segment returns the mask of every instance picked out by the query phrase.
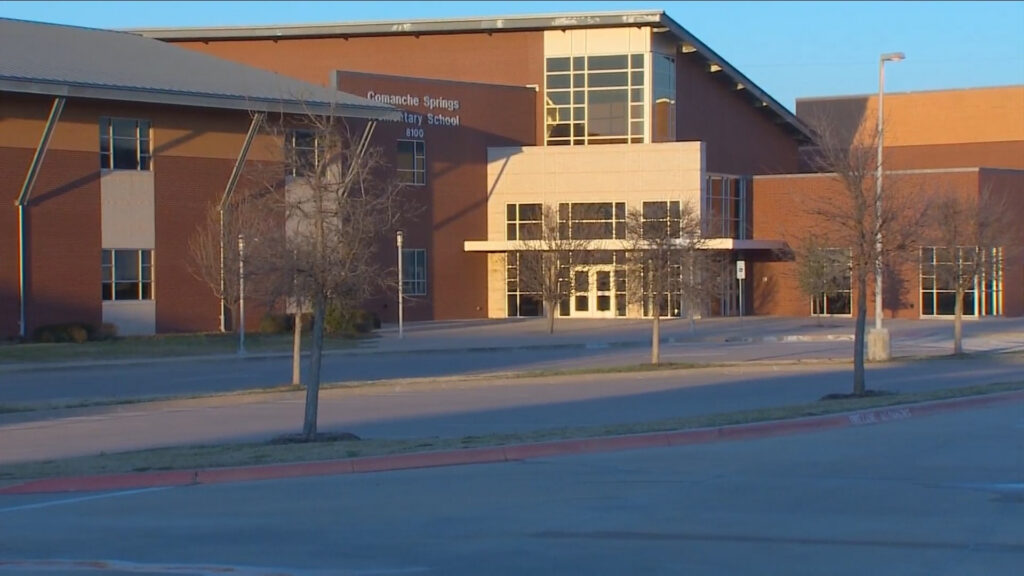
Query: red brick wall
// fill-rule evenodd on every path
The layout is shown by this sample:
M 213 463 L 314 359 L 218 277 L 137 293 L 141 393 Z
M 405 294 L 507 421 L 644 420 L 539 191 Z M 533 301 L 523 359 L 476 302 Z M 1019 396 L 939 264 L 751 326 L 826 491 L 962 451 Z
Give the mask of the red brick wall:
M 18 228 L 17 207 L 13 204 L 18 195 L 32 156 L 32 150 L 0 147 L 0 339 L 13 337 L 18 334 L 19 309 L 18 238 Z
M 233 161 L 162 156 L 155 159 L 155 233 L 154 270 L 157 332 L 214 331 L 219 327 L 219 301 L 208 286 L 194 277 L 189 270 L 190 262 L 188 247 L 189 236 L 204 222 L 209 204 L 218 201 L 232 170 Z
M 756 239 L 777 239 L 796 246 L 808 230 L 826 234 L 831 227 L 811 213 L 810 207 L 831 195 L 842 194 L 839 185 L 829 174 L 764 177 L 754 179 L 754 235 Z M 1015 192 L 1024 191 L 1024 171 L 951 171 L 891 174 L 887 176 L 888 187 L 919 196 L 917 202 L 926 203 L 929 195 L 950 191 L 977 198 L 979 186 L 991 185 L 1012 197 L 1013 210 L 1024 210 L 1024 196 Z M 799 291 L 794 263 L 780 260 L 776 255 L 762 254 L 760 258 L 751 262 L 749 275 L 752 281 L 755 314 L 805 316 L 810 313 L 809 298 Z M 885 294 L 885 317 L 918 318 L 920 287 L 918 253 L 916 248 L 889 262 L 898 274 L 882 284 Z M 1005 315 L 1014 316 L 1023 314 L 1021 298 L 1024 275 L 1022 264 L 1023 253 L 1014 252 L 1007 260 L 1005 287 Z M 874 278 L 869 274 L 867 302 L 869 318 L 874 308 L 873 295 Z M 929 244 L 925 228 L 919 235 L 920 244 Z M 1014 242 L 1024 245 L 1024 235 L 1018 235 Z M 860 296 L 853 294 L 854 302 Z
M 1010 224 L 1004 243 L 1004 316 L 1024 316 L 1024 227 L 1019 225 L 1019 215 L 1024 214 L 1024 170 L 996 170 L 982 169 L 980 173 L 979 190 L 990 192 L 997 202 L 1005 202 L 1006 211 L 1011 215 L 1007 219 Z
M 97 156 L 91 153 L 50 150 L 45 157 L 29 203 L 25 210 L 26 248 L 26 333 L 29 337 L 41 325 L 69 322 L 85 322 L 98 327 L 101 321 L 101 258 L 99 173 Z M 5 160 L 0 163 L 7 167 L 3 196 L 12 200 L 4 209 L 3 257 L 2 276 L 4 335 L 17 335 L 18 302 L 17 267 L 17 209 L 13 205 L 31 158 L 31 151 L 4 149 L 0 154 Z
M 798 149 L 796 141 L 786 134 L 782 127 L 774 122 L 773 115 L 752 105 L 728 84 L 720 82 L 701 64 L 699 58 L 680 54 L 677 58 L 677 141 L 700 140 L 706 142 L 707 162 L 706 166 L 709 171 L 736 174 L 767 174 L 796 172 L 798 168 Z
M 412 113 L 423 115 L 430 113 L 459 116 L 460 126 L 422 126 L 426 150 L 427 186 L 409 187 L 404 194 L 423 209 L 416 222 L 405 228 L 404 246 L 409 249 L 427 248 L 428 297 L 410 299 L 405 318 L 412 320 L 431 319 L 484 318 L 487 314 L 487 271 L 485 254 L 464 252 L 464 240 L 485 239 L 487 231 L 487 179 L 486 150 L 488 146 L 529 145 L 536 141 L 535 90 L 521 87 L 429 80 L 339 71 L 338 88 L 361 96 L 372 90 L 378 93 L 424 95 L 460 100 L 458 111 L 430 110 L 423 106 L 406 108 Z M 375 132 L 374 144 L 382 147 L 391 163 L 395 161 L 396 139 L 419 139 L 406 134 L 410 124 L 381 122 Z M 396 297 L 390 295 L 373 303 L 374 309 L 385 321 L 397 321 Z M 387 263 L 398 259 L 393 237 L 385 240 L 380 249 Z

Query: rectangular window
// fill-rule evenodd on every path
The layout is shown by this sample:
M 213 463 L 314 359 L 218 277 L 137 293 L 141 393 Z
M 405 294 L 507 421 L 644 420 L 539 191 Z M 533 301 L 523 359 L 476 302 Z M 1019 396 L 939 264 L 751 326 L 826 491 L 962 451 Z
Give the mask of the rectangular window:
M 115 249 L 102 251 L 102 299 L 106 301 L 133 300 L 153 300 L 152 255 L 152 250 L 133 250 Z
M 543 312 L 543 302 L 540 293 L 531 290 L 529 278 L 522 278 L 521 272 L 524 266 L 524 261 L 529 258 L 536 257 L 536 254 L 517 252 L 509 252 L 506 256 L 506 298 L 507 308 L 506 313 L 508 317 L 522 317 L 541 316 Z
M 585 239 L 621 239 L 625 237 L 625 229 L 626 211 L 624 202 L 606 202 L 602 203 L 559 203 L 559 234 L 562 238 Z
M 959 283 L 964 284 L 962 312 L 964 316 L 1002 315 L 1003 266 L 1002 248 L 978 248 L 961 246 L 954 250 L 947 247 L 925 247 L 920 249 L 920 299 L 922 316 L 951 316 L 955 314 L 956 288 Z
M 642 236 L 648 239 L 671 238 L 679 238 L 681 234 L 681 201 L 650 201 L 642 203 Z
M 400 182 L 414 185 L 425 185 L 426 181 L 425 148 L 425 142 L 421 140 L 397 140 L 397 155 L 396 168 Z
M 148 120 L 102 117 L 99 125 L 101 169 L 116 170 L 151 170 L 151 126 Z
M 528 204 L 506 204 L 506 240 L 537 240 L 542 238 L 542 231 L 543 225 L 542 218 L 542 205 L 538 203 Z
M 606 143 L 640 143 L 644 142 L 646 102 L 645 98 L 645 54 L 629 54 L 548 58 L 546 62 L 545 91 L 546 145 L 582 145 Z
M 713 174 L 708 176 L 705 182 L 704 199 L 702 214 L 703 235 L 708 238 L 722 238 L 747 239 L 750 235 L 748 220 L 747 201 L 749 186 L 749 178 L 741 176 Z
M 828 248 L 820 255 L 818 264 L 821 268 L 821 281 L 827 284 L 827 288 L 812 298 L 812 306 L 811 315 L 816 316 L 843 316 L 852 314 L 852 256 L 849 249 L 835 248 Z
M 324 153 L 321 143 L 314 132 L 306 130 L 295 130 L 287 132 L 285 141 L 286 153 L 286 162 L 288 166 L 288 173 L 292 176 L 303 176 L 315 173 L 323 161 Z
M 407 296 L 422 296 L 427 294 L 426 250 L 422 249 L 403 249 L 402 254 L 403 295 Z

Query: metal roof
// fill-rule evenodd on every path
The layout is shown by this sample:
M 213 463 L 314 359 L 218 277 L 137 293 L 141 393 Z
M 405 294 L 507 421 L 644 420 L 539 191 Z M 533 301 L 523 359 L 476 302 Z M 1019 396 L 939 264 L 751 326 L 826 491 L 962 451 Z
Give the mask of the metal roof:
M 366 118 L 395 117 L 399 112 L 393 107 L 348 94 L 131 33 L 0 18 L 0 91 L 252 111 L 325 114 Z
M 744 96 L 749 104 L 772 113 L 779 124 L 783 125 L 792 136 L 805 142 L 812 140 L 812 132 L 795 114 L 777 101 L 665 13 L 659 10 L 645 11 L 595 12 L 462 18 L 314 24 L 168 28 L 137 28 L 130 31 L 152 38 L 168 41 L 201 40 L 283 39 L 294 38 L 415 35 L 538 30 L 557 30 L 648 25 L 662 32 L 670 32 L 687 50 L 685 54 L 701 58 L 711 74 L 719 74 L 732 89 Z

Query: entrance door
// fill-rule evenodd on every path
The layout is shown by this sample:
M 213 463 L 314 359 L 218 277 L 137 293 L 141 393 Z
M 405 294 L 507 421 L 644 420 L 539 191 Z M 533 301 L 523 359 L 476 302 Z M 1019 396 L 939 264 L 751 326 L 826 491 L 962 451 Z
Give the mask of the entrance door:
M 574 269 L 573 274 L 573 295 L 571 300 L 570 317 L 598 318 L 610 318 L 615 316 L 616 295 L 614 277 L 614 267 L 589 267 Z

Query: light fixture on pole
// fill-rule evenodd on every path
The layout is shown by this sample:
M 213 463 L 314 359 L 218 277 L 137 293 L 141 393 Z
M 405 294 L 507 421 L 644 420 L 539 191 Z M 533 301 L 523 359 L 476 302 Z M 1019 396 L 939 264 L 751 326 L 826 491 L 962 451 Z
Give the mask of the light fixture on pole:
M 396 233 L 396 238 L 398 262 L 398 315 L 399 339 L 404 338 L 403 329 L 403 242 L 403 232 L 399 229 Z
M 884 130 L 883 109 L 884 87 L 884 66 L 887 61 L 897 62 L 906 58 L 903 52 L 881 53 L 879 60 L 879 86 L 876 135 L 877 141 L 876 186 L 874 205 L 875 211 L 875 247 L 876 251 L 875 266 L 875 330 L 876 334 L 873 346 L 868 346 L 872 352 L 870 360 L 888 360 L 891 356 L 891 348 L 888 334 L 883 331 L 882 323 L 883 309 L 883 259 L 882 255 L 883 247 L 882 231 L 883 159 Z

